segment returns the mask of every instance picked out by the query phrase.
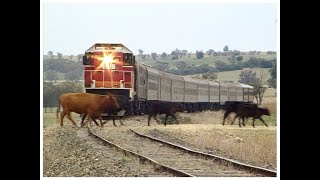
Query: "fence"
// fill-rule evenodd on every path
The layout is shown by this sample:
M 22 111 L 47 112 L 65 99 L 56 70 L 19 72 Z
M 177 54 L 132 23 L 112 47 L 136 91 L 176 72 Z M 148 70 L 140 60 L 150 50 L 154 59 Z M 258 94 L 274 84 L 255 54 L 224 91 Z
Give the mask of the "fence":
M 43 113 L 55 113 L 57 109 L 57 107 L 44 107 L 43 109 Z

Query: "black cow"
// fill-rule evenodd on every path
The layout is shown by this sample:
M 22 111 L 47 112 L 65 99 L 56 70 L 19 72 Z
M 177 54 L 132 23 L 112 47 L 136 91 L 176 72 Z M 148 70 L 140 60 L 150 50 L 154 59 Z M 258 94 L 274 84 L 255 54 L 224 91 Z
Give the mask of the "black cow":
M 239 118 L 239 127 L 241 127 L 240 117 L 242 119 L 242 123 L 244 127 L 245 125 L 245 118 L 253 117 L 253 127 L 255 127 L 255 119 L 260 119 L 268 128 L 268 126 L 262 118 L 263 115 L 267 115 L 270 116 L 270 111 L 266 108 L 261 108 L 250 105 L 240 105 L 237 110 L 235 118 Z
M 259 107 L 255 104 L 245 104 L 244 102 L 240 102 L 226 101 L 224 105 L 224 109 L 225 111 L 224 115 L 223 122 L 222 124 L 224 125 L 225 124 L 225 120 L 232 112 L 236 114 L 238 113 L 239 109 L 240 106 L 245 105 L 251 106 L 253 108 L 257 108 Z M 235 119 L 232 122 L 233 125 Z
M 150 120 L 152 116 L 157 120 L 156 117 L 157 114 L 166 114 L 164 125 L 165 126 L 166 126 L 166 122 L 168 118 L 168 116 L 172 116 L 175 120 L 176 118 L 174 114 L 177 112 L 181 112 L 183 111 L 183 107 L 182 104 L 178 103 L 166 102 L 154 102 L 152 103 L 151 103 L 149 107 L 150 107 L 148 119 L 148 126 L 150 126 Z

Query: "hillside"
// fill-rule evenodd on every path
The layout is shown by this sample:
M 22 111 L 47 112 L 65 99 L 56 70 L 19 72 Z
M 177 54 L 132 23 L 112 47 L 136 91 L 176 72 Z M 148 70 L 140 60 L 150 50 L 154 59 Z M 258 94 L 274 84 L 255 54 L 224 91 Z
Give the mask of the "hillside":
M 159 57 L 155 60 L 151 59 L 141 60 L 140 61 L 146 64 L 153 66 L 157 65 L 157 62 L 166 63 L 168 63 L 169 67 L 175 67 L 177 62 L 183 61 L 189 65 L 195 64 L 196 66 L 208 64 L 210 66 L 215 67 L 215 65 L 214 63 L 219 60 L 227 64 L 230 64 L 229 60 L 227 59 L 231 57 L 232 56 L 217 56 L 209 57 L 208 55 L 204 55 L 204 58 L 202 59 L 197 59 L 195 54 L 191 54 L 190 58 L 185 57 L 179 58 L 181 59 L 172 60 L 170 55 L 166 59 Z M 258 55 L 256 55 L 242 54 L 243 60 L 240 62 L 246 62 L 251 58 L 270 60 L 276 59 L 276 54 L 270 54 L 262 53 Z M 139 61 L 139 55 L 136 55 L 136 57 Z
M 171 55 L 167 55 L 166 58 L 161 58 L 159 54 L 154 61 L 150 55 L 144 57 L 144 60 L 139 60 L 140 55 L 136 55 L 136 59 L 144 63 L 152 66 L 154 68 L 166 72 L 179 75 L 189 75 L 203 73 L 221 72 L 225 72 L 227 75 L 222 75 L 218 78 L 226 77 L 220 80 L 232 80 L 234 76 L 239 76 L 241 69 L 248 68 L 271 68 L 274 63 L 276 58 L 276 54 L 267 54 L 266 52 L 262 52 L 259 54 L 250 54 L 245 52 L 241 52 L 241 54 L 236 56 L 232 55 L 223 55 L 219 54 L 214 56 L 204 55 L 203 59 L 197 59 L 195 54 L 190 54 L 183 56 L 177 58 L 179 59 L 172 60 L 173 56 Z M 48 58 L 45 54 L 43 64 L 44 80 L 82 80 L 82 70 L 83 68 L 81 60 L 74 60 L 78 56 L 66 55 L 62 56 L 59 60 L 56 55 L 52 58 Z M 242 57 L 241 62 L 235 59 L 240 56 Z M 238 70 L 229 75 L 229 72 L 234 70 Z M 72 57 L 72 60 L 69 59 Z

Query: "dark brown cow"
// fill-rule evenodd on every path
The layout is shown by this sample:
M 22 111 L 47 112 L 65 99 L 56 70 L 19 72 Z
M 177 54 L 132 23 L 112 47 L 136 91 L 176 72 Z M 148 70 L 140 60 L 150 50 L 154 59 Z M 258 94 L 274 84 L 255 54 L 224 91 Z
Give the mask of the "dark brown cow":
M 74 112 L 80 114 L 86 114 L 88 118 L 88 121 L 91 122 L 92 118 L 97 117 L 99 118 L 101 126 L 103 127 L 102 119 L 101 114 L 107 109 L 118 109 L 119 105 L 116 98 L 112 95 L 102 95 L 86 93 L 67 93 L 62 95 L 59 98 L 59 105 L 57 111 L 57 120 L 58 118 L 58 113 L 60 110 L 60 103 L 63 109 L 61 113 L 60 121 L 60 125 L 63 126 L 63 119 L 66 114 L 68 118 L 71 121 L 75 127 L 77 125 L 76 124 L 69 113 Z
M 223 126 L 225 124 L 225 120 L 231 113 L 240 114 L 237 112 L 241 111 L 240 107 L 245 106 L 247 106 L 253 109 L 259 108 L 257 104 L 246 104 L 242 102 L 236 102 L 226 101 L 224 107 L 225 113 L 224 112 L 223 124 L 222 122 Z M 233 124 L 235 120 L 235 118 L 234 118 L 231 124 Z
M 270 111 L 266 108 L 261 108 L 248 105 L 242 105 L 238 107 L 238 112 L 237 110 L 236 115 L 234 119 L 239 118 L 239 127 L 241 127 L 240 117 L 242 119 L 242 123 L 244 127 L 245 125 L 245 118 L 253 117 L 253 127 L 255 127 L 255 119 L 260 119 L 268 128 L 268 126 L 262 118 L 263 115 L 267 115 L 270 116 Z
M 183 110 L 182 105 L 178 103 L 164 102 L 154 102 L 150 104 L 150 109 L 148 119 L 148 126 L 150 126 L 150 120 L 152 116 L 157 120 L 156 117 L 157 114 L 166 114 L 164 125 L 165 126 L 166 126 L 166 122 L 168 118 L 168 116 L 172 116 L 175 120 L 176 118 L 174 114 L 177 112 L 181 112 Z

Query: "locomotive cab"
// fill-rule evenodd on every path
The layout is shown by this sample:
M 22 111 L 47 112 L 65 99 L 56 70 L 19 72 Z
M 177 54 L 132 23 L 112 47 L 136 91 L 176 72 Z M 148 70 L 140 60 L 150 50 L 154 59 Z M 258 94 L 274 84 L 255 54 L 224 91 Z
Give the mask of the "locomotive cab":
M 135 57 L 131 51 L 128 48 L 121 44 L 96 43 L 86 51 L 84 55 L 82 60 L 84 67 L 83 73 L 84 79 L 83 85 L 84 89 L 84 92 L 104 95 L 110 93 L 124 97 L 128 99 L 133 99 L 134 95 L 134 73 Z

